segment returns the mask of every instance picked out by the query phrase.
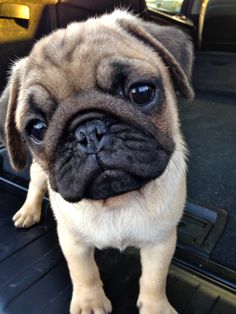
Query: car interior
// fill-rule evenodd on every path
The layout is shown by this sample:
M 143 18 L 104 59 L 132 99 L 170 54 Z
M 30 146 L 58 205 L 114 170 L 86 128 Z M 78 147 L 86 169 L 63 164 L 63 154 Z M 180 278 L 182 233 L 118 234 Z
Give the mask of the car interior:
M 127 9 L 147 20 L 156 23 L 181 28 L 191 36 L 195 50 L 195 59 L 192 77 L 195 94 L 195 99 L 189 102 L 178 96 L 178 106 L 182 130 L 188 146 L 188 195 L 184 214 L 178 228 L 178 239 L 176 251 L 170 267 L 167 283 L 167 294 L 171 304 L 180 314 L 232 314 L 236 312 L 236 129 L 236 0 L 66 0 L 0 0 L 0 92 L 2 92 L 7 82 L 9 68 L 14 61 L 28 54 L 36 41 L 56 29 L 64 27 L 74 21 L 83 21 L 92 16 L 98 16 L 119 7 Z M 40 224 L 24 230 L 15 228 L 11 218 L 25 201 L 29 177 L 28 170 L 17 173 L 11 167 L 4 144 L 0 144 L 0 312 L 13 314 L 26 313 L 63 314 L 68 312 L 72 288 L 66 263 L 60 249 L 56 232 L 56 225 L 50 209 L 48 198 L 44 198 L 43 215 Z M 123 252 L 113 249 L 96 251 L 96 257 L 106 293 L 113 305 L 113 314 L 138 314 L 136 303 L 141 269 L 138 251 L 132 247 Z

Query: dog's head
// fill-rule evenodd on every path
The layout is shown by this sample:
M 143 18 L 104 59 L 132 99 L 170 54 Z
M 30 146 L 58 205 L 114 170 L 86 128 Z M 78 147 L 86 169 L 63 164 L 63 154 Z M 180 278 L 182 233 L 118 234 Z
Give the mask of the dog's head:
M 51 188 L 56 191 L 67 201 L 76 202 L 83 198 L 96 199 L 103 199 L 140 188 L 148 182 L 162 175 L 176 147 L 176 137 L 179 133 L 178 119 L 175 104 L 175 90 L 187 98 L 193 97 L 190 79 L 192 64 L 192 46 L 187 36 L 178 30 L 147 23 L 125 12 L 116 11 L 112 14 L 80 23 L 72 23 L 66 28 L 55 32 L 37 42 L 29 56 L 17 62 L 13 68 L 8 85 L 2 97 L 2 102 L 7 102 L 5 137 L 12 164 L 17 169 L 22 169 L 26 164 L 28 150 L 47 173 Z

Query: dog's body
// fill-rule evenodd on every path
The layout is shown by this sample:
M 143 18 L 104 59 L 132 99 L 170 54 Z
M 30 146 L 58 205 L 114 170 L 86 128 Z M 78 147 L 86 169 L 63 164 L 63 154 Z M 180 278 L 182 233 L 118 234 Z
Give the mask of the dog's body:
M 73 294 L 70 313 L 86 313 L 103 314 L 111 311 L 111 304 L 104 294 L 93 254 L 94 247 L 101 248 L 114 247 L 122 250 L 129 246 L 141 248 L 142 273 L 138 303 L 141 314 L 170 314 L 175 312 L 168 302 L 165 293 L 166 275 L 176 244 L 176 228 L 183 211 L 186 195 L 186 181 L 185 146 L 179 127 L 174 86 L 187 98 L 191 98 L 193 94 L 189 80 L 192 64 L 192 47 L 185 35 L 180 31 L 144 22 L 125 12 L 116 11 L 112 14 L 82 23 L 73 23 L 65 30 L 60 30 L 39 41 L 29 56 L 17 62 L 13 69 L 8 85 L 1 98 L 1 106 L 6 127 L 2 133 L 7 145 L 12 164 L 18 169 L 25 167 L 28 148 L 34 158 L 31 168 L 31 180 L 26 202 L 13 218 L 17 227 L 28 227 L 40 220 L 42 198 L 48 188 L 52 208 L 57 221 L 59 240 L 68 264 L 73 284 Z

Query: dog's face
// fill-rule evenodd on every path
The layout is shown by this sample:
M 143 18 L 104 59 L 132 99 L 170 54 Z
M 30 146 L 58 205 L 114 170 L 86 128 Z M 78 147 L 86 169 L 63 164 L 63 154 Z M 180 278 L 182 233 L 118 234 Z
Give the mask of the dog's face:
M 191 45 L 185 41 L 184 48 L 181 41 L 187 39 L 182 33 L 168 28 L 159 28 L 152 34 L 151 25 L 123 12 L 118 11 L 110 15 L 80 23 L 72 23 L 67 29 L 59 30 L 38 42 L 34 47 L 30 55 L 18 62 L 13 70 L 6 94 L 9 99 L 6 127 L 6 138 L 13 165 L 19 169 L 26 164 L 27 148 L 48 174 L 50 186 L 69 202 L 76 202 L 84 198 L 95 199 L 104 199 L 140 188 L 148 182 L 162 175 L 176 147 L 176 136 L 179 130 L 175 101 L 174 85 L 187 99 L 193 97 L 189 79 L 192 62 L 192 54 Z M 182 38 L 173 40 L 176 34 Z

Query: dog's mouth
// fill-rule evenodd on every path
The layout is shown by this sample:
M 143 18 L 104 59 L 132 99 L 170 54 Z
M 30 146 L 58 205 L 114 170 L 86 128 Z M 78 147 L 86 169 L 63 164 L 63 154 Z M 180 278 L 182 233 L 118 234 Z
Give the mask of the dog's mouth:
M 97 200 L 105 199 L 135 190 L 139 189 L 148 181 L 138 177 L 134 175 L 128 174 L 127 172 L 119 170 L 106 170 L 96 177 L 94 179 L 88 186 L 85 191 L 85 198 Z
M 117 169 L 106 169 L 104 163 L 101 167 L 101 161 L 97 162 L 98 158 L 94 155 L 90 155 L 86 160 L 83 165 L 80 165 L 81 172 L 60 175 L 58 171 L 51 183 L 52 188 L 59 193 L 66 201 L 74 203 L 79 201 L 82 199 L 103 200 L 126 193 L 131 191 L 140 189 L 142 187 L 149 181 L 148 178 L 138 176 L 125 170 Z
M 51 180 L 51 187 L 61 195 L 66 201 L 74 203 L 84 199 L 103 200 L 142 188 L 145 184 L 158 177 L 163 173 L 169 160 L 168 156 L 154 168 L 153 162 L 142 164 L 137 163 L 127 164 L 122 168 L 122 159 L 112 161 L 118 165 L 113 170 L 110 166 L 108 170 L 105 165 L 101 167 L 95 155 L 90 155 L 79 167 L 75 164 L 73 169 L 67 172 L 61 171 L 57 171 L 54 176 L 53 180 Z M 109 161 L 111 156 L 110 155 L 108 159 Z
M 164 171 L 169 161 L 172 152 L 164 149 L 159 143 L 157 139 L 138 128 L 123 122 L 112 119 L 107 120 L 97 119 L 87 120 L 74 129 L 73 134 L 69 133 L 58 144 L 51 173 L 50 184 L 53 190 L 57 191 L 67 202 L 77 202 L 83 199 L 103 200 L 142 188 L 145 184 L 161 175 Z

